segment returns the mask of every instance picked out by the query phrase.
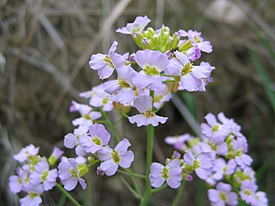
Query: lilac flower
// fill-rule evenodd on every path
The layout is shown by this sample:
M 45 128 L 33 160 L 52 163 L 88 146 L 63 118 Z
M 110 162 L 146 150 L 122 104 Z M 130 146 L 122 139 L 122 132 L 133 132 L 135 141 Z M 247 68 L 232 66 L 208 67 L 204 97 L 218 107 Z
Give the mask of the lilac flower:
M 129 168 L 134 159 L 134 155 L 132 151 L 128 151 L 128 147 L 131 146 L 131 145 L 128 139 L 124 138 L 121 142 L 120 141 L 114 149 L 113 149 L 106 147 L 105 147 L 98 151 L 98 158 L 102 161 L 103 161 L 100 165 L 98 169 L 99 173 L 103 174 L 103 173 L 107 175 L 107 176 L 111 176 L 115 174 L 119 166 L 123 168 Z
M 29 194 L 23 198 L 20 199 L 20 202 L 21 206 L 39 206 L 42 202 L 42 198 L 39 196 L 43 193 L 43 189 L 41 185 L 35 186 L 35 187 L 31 185 L 30 186 L 25 188 L 25 192 L 26 192 Z
M 192 137 L 190 134 L 185 134 L 183 135 L 173 136 L 169 136 L 165 138 L 165 142 L 170 145 L 173 145 L 175 149 L 180 150 L 184 150 L 188 147 L 187 146 L 185 143 L 189 140 L 193 138 Z
M 208 153 L 210 154 L 212 159 L 214 160 L 216 157 L 216 153 L 209 144 L 200 141 L 196 144 L 191 145 L 190 150 L 195 156 L 200 155 L 202 153 Z
M 83 126 L 74 130 L 74 133 L 70 133 L 65 136 L 64 141 L 64 146 L 71 149 L 75 147 L 77 148 L 75 150 L 77 155 L 81 156 L 85 156 L 86 154 L 86 153 L 84 149 L 80 144 L 79 141 L 80 137 L 85 136 L 87 136 L 88 127 L 84 126 Z
M 125 62 L 125 57 L 127 56 L 123 56 L 119 54 L 115 53 L 116 47 L 118 44 L 115 40 L 109 50 L 108 55 L 103 54 L 99 53 L 91 56 L 89 63 L 90 68 L 97 71 L 100 79 L 104 79 L 109 78 L 112 74 L 115 68 L 118 68 L 124 66 Z
M 103 125 L 99 124 L 94 124 L 89 127 L 89 135 L 85 135 L 81 136 L 79 140 L 80 144 L 84 149 L 87 153 L 91 153 L 93 154 L 99 150 L 103 148 L 102 147 L 108 144 L 111 136 L 107 131 Z
M 199 178 L 206 180 L 210 175 L 212 171 L 213 161 L 213 159 L 211 153 L 202 153 L 196 156 L 193 155 L 192 152 L 189 151 L 188 150 L 184 156 L 184 161 L 185 163 L 184 168 L 187 168 L 191 166 L 194 171 L 195 169 L 195 171 Z
M 256 205 L 257 203 L 256 193 L 257 187 L 255 183 L 251 181 L 247 180 L 246 180 L 242 182 L 241 187 L 241 191 L 239 193 L 241 197 L 241 199 L 245 201 L 247 204 Z
M 204 40 L 201 36 L 201 32 L 194 31 L 190 30 L 187 32 L 183 30 L 180 30 L 179 32 L 180 36 L 184 37 L 188 37 L 189 40 L 191 40 L 193 46 L 196 47 L 202 51 L 207 53 L 211 53 L 213 51 L 212 46 L 209 41 L 204 41 Z
M 170 187 L 175 189 L 179 187 L 181 183 L 182 177 L 182 173 L 181 175 L 182 170 L 180 166 L 181 162 L 179 161 L 181 160 L 175 159 L 171 161 L 165 166 L 159 163 L 152 163 L 150 170 L 151 170 L 149 177 L 150 181 L 152 186 L 158 188 L 166 181 L 167 183 Z
M 37 155 L 39 151 L 39 147 L 35 147 L 35 146 L 31 144 L 29 145 L 24 148 L 22 148 L 18 154 L 14 155 L 14 159 L 20 162 L 24 162 L 25 161 L 31 156 L 35 156 Z
M 162 84 L 158 87 L 156 87 L 154 95 L 154 107 L 158 109 L 162 107 L 161 106 L 165 103 L 163 102 L 168 102 L 172 97 L 172 95 L 170 91 L 169 93 L 168 87 L 164 84 Z
M 140 73 L 144 75 L 144 79 L 146 79 L 151 82 L 151 83 L 154 88 L 158 86 L 159 85 L 161 85 L 164 80 L 168 78 L 164 77 L 161 77 L 160 74 L 162 72 L 166 69 L 169 64 L 168 56 L 158 51 L 146 50 L 140 50 L 136 53 L 135 58 L 135 60 L 138 65 L 143 69 Z
M 235 172 L 236 168 L 237 164 L 236 166 L 235 160 L 231 159 L 227 162 L 222 158 L 219 158 L 215 160 L 213 166 L 213 174 L 207 178 L 206 182 L 211 185 L 214 185 L 216 182 L 217 181 L 221 180 L 224 176 L 225 175 L 231 175 Z
M 256 206 L 268 206 L 268 200 L 266 196 L 266 193 L 259 191 L 257 192 L 256 193 L 257 202 Z
M 236 140 L 234 139 L 232 143 L 234 152 L 235 152 L 235 160 L 238 165 L 243 169 L 251 165 L 252 161 L 253 161 L 251 157 L 249 155 L 245 154 L 247 151 L 247 146 L 248 148 L 247 142 L 245 137 L 241 138 L 237 138 Z
M 139 114 L 129 117 L 129 120 L 131 124 L 137 123 L 138 128 L 139 127 L 145 125 L 149 125 L 158 126 L 159 122 L 160 123 L 164 124 L 167 120 L 169 118 L 159 116 L 152 112 L 152 97 L 150 96 L 140 96 L 134 101 L 134 105 L 140 113 L 141 114 Z
M 142 17 L 138 16 L 133 23 L 129 23 L 124 27 L 117 29 L 116 32 L 124 34 L 132 34 L 136 32 L 144 29 L 151 20 L 146 16 Z
M 201 128 L 202 134 L 212 142 L 218 144 L 224 143 L 226 136 L 230 134 L 230 132 L 229 128 L 220 123 L 212 113 L 208 113 L 204 118 L 206 119 L 207 123 L 208 124 L 204 123 L 201 124 Z
M 112 96 L 106 92 L 105 91 L 103 85 L 104 84 L 101 84 L 97 86 L 92 88 L 92 90 L 80 93 L 80 95 L 81 97 L 89 99 L 89 104 L 94 107 L 102 107 L 103 111 L 110 111 L 113 109 L 113 105 Z
M 171 75 L 179 76 L 182 89 L 192 92 L 195 91 L 205 91 L 205 79 L 209 78 L 211 73 L 215 68 L 211 66 L 207 63 L 203 62 L 198 66 L 193 66 L 193 65 L 189 60 L 187 56 L 182 53 L 178 51 L 175 51 L 175 54 L 176 58 L 170 59 L 170 63 L 167 67 L 167 73 Z
M 137 78 L 137 72 L 133 70 L 130 66 L 126 66 L 117 69 L 118 77 L 116 80 L 111 80 L 104 83 L 104 89 L 107 93 L 112 94 L 113 94 L 114 99 L 113 100 L 120 103 L 128 105 L 129 104 L 135 99 L 138 92 L 136 85 L 134 83 L 134 79 Z
M 64 152 L 60 149 L 58 147 L 54 147 L 54 149 L 52 153 L 48 159 L 48 161 L 51 166 L 55 165 L 57 160 L 62 156 Z
M 140 50 L 136 53 L 135 58 L 136 63 L 143 69 L 142 73 L 149 76 L 159 76 L 160 73 L 166 69 L 169 63 L 168 57 L 164 54 L 158 51 L 154 51 L 150 50 L 146 49 L 148 50 Z
M 59 177 L 66 190 L 69 191 L 73 190 L 76 186 L 78 182 L 79 182 L 83 190 L 86 188 L 86 184 L 83 178 L 81 178 L 83 175 L 87 173 L 87 165 L 83 164 L 79 164 L 76 160 L 72 158 L 66 159 L 67 158 L 62 158 L 62 160 L 60 164 L 58 166 L 58 171 Z M 81 167 L 85 169 L 81 170 Z
M 75 110 L 73 111 L 78 111 L 80 113 L 81 117 L 74 120 L 72 122 L 74 126 L 81 125 L 89 125 L 93 124 L 93 120 L 95 120 L 101 117 L 102 116 L 100 112 L 92 111 L 92 107 L 89 106 L 84 104 L 79 104 L 75 102 L 74 101 L 74 106 Z
M 23 165 L 21 169 L 19 166 L 16 170 L 17 171 L 17 175 L 12 175 L 9 179 L 9 187 L 11 192 L 16 193 L 20 192 L 22 190 L 27 187 L 31 184 L 29 179 L 30 171 L 30 166 L 26 164 L 27 165 Z
M 221 182 L 217 184 L 216 190 L 214 189 L 209 189 L 208 192 L 208 197 L 211 202 L 211 205 L 216 206 L 223 206 L 228 205 L 233 206 L 238 204 L 238 197 L 236 193 L 232 192 L 231 191 L 231 186 L 228 184 L 226 184 Z
M 52 189 L 56 184 L 57 173 L 57 169 L 55 169 L 49 170 L 49 165 L 46 159 L 44 158 L 43 157 L 42 161 L 36 164 L 35 169 L 30 175 L 30 182 L 34 185 L 36 185 L 42 183 L 43 187 L 44 190 L 47 191 Z

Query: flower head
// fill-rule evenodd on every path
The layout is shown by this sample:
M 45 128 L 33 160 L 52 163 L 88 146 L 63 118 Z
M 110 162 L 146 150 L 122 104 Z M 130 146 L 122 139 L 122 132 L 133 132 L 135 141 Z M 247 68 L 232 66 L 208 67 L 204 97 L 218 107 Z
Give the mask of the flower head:
M 116 68 L 122 67 L 125 63 L 125 57 L 127 57 L 128 56 L 123 56 L 119 54 L 115 53 L 118 43 L 115 40 L 109 50 L 108 55 L 103 54 L 99 53 L 91 56 L 89 63 L 90 68 L 97 71 L 100 79 L 105 79 L 110 77 L 115 69 Z
M 203 62 L 198 66 L 194 66 L 189 60 L 187 56 L 182 53 L 178 51 L 175 51 L 175 54 L 176 58 L 171 59 L 169 64 L 167 68 L 167 73 L 172 75 L 179 76 L 180 78 L 181 88 L 190 92 L 197 91 L 205 91 L 206 79 L 209 78 L 211 73 L 215 68 L 210 65 L 209 63 Z
M 87 165 L 83 164 L 79 164 L 75 159 L 71 158 L 67 159 L 68 158 L 62 158 L 62 160 L 60 164 L 58 166 L 58 171 L 59 177 L 65 189 L 69 191 L 73 190 L 76 186 L 78 182 L 79 182 L 83 190 L 84 189 L 86 188 L 86 184 L 83 178 L 81 178 L 83 175 L 87 173 L 88 169 L 87 170 Z
M 134 159 L 134 155 L 132 151 L 128 150 L 128 147 L 131 145 L 128 139 L 124 138 L 121 142 L 120 141 L 114 149 L 113 149 L 106 147 L 98 151 L 98 157 L 102 162 L 99 167 L 98 170 L 100 174 L 106 174 L 107 176 L 111 176 L 115 174 L 119 166 L 123 168 L 129 168 Z
M 203 179 L 204 180 L 208 178 L 212 172 L 213 163 L 213 159 L 211 153 L 202 153 L 196 156 L 195 156 L 188 150 L 184 156 L 184 163 L 185 161 L 184 169 L 191 166 L 194 171 L 195 169 L 195 171 L 199 178 Z
M 91 153 L 93 154 L 99 150 L 103 148 L 103 146 L 107 145 L 109 142 L 111 136 L 110 135 L 103 125 L 99 124 L 94 124 L 89 127 L 89 133 L 90 134 L 81 136 L 79 140 L 80 144 L 84 149 L 87 153 Z
M 99 108 L 97 107 L 102 107 L 103 111 L 110 111 L 113 109 L 113 105 L 112 96 L 104 90 L 103 84 L 100 84 L 100 85 L 93 87 L 92 90 L 80 93 L 80 95 L 81 97 L 89 99 L 89 104 L 94 107 Z
M 145 125 L 149 125 L 158 126 L 159 123 L 163 123 L 162 124 L 166 122 L 168 118 L 159 116 L 152 112 L 152 97 L 150 96 L 140 96 L 134 101 L 134 105 L 140 113 L 141 114 L 139 114 L 129 117 L 129 121 L 133 124 L 136 123 L 138 127 Z
M 177 188 L 180 186 L 182 178 L 182 173 L 181 175 L 182 170 L 180 166 L 181 162 L 177 159 L 174 159 L 171 161 L 165 166 L 159 163 L 152 163 L 150 170 L 150 173 L 149 178 L 152 186 L 157 188 L 161 186 L 165 182 L 172 188 Z
M 20 199 L 20 202 L 21 206 L 39 206 L 42 202 L 42 198 L 39 196 L 43 193 L 43 189 L 41 185 L 35 186 L 35 187 L 31 185 L 30 186 L 25 188 L 25 192 L 26 192 L 29 194 L 23 198 Z
M 151 20 L 146 16 L 143 17 L 139 16 L 137 17 L 136 18 L 133 23 L 129 23 L 124 27 L 117 29 L 116 32 L 124 34 L 132 34 L 138 31 L 140 31 L 144 29 Z
M 238 204 L 238 197 L 236 193 L 232 192 L 231 191 L 231 186 L 228 184 L 226 184 L 221 182 L 219 183 L 218 183 L 216 187 L 218 189 L 209 189 L 208 192 L 208 197 L 211 202 L 211 205 L 218 206 L 223 206 L 228 205 L 233 206 Z
M 41 162 L 37 163 L 36 167 L 35 165 L 35 169 L 30 175 L 30 182 L 34 185 L 36 185 L 42 183 L 43 187 L 44 190 L 47 191 L 52 189 L 56 184 L 57 173 L 57 169 L 55 169 L 49 170 L 49 165 L 46 159 L 47 158 L 43 158 Z
M 29 157 L 34 156 L 36 156 L 37 155 L 39 151 L 39 147 L 35 147 L 35 146 L 31 144 L 29 145 L 24 148 L 22 148 L 18 154 L 14 155 L 14 159 L 20 162 L 22 162 L 26 161 Z

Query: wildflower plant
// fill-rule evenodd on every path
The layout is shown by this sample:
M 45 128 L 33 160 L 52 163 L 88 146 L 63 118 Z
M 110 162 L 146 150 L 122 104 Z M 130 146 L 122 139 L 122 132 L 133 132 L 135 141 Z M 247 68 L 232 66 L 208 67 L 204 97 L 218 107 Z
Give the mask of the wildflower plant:
M 163 163 L 153 162 L 154 129 L 160 124 L 164 124 L 168 121 L 168 117 L 159 116 L 158 113 L 162 106 L 170 100 L 173 93 L 182 90 L 190 92 L 205 91 L 208 84 L 213 81 L 211 75 L 215 68 L 207 62 L 200 61 L 202 52 L 211 53 L 212 47 L 209 41 L 205 41 L 199 32 L 191 30 L 187 31 L 179 30 L 172 35 L 169 28 L 164 26 L 156 30 L 150 27 L 145 29 L 151 20 L 145 15 L 144 17 L 137 17 L 133 23 L 129 23 L 124 27 L 117 29 L 117 32 L 131 36 L 139 49 L 134 53 L 120 54 L 116 52 L 119 43 L 114 41 L 107 54 L 92 54 L 89 63 L 90 68 L 98 73 L 99 79 L 104 81 L 90 90 L 80 93 L 81 97 L 88 100 L 88 104 L 82 104 L 72 101 L 70 112 L 79 112 L 80 116 L 71 122 L 76 128 L 64 137 L 64 146 L 69 149 L 74 149 L 75 157 L 65 157 L 60 149 L 55 148 L 49 158 L 39 156 L 39 148 L 32 145 L 26 147 L 13 157 L 21 164 L 17 169 L 17 174 L 10 177 L 10 190 L 15 193 L 24 192 L 25 196 L 20 201 L 22 205 L 40 205 L 42 201 L 41 195 L 57 186 L 74 205 L 81 205 L 67 192 L 76 188 L 78 183 L 84 191 L 86 187 L 85 177 L 91 169 L 100 176 L 111 176 L 117 173 L 130 176 L 131 182 L 124 182 L 127 187 L 140 202 L 141 206 L 149 205 L 152 194 L 168 187 L 181 191 L 186 181 L 191 182 L 196 176 L 204 181 L 209 185 L 208 196 L 211 205 L 237 205 L 240 200 L 254 206 L 263 206 L 269 204 L 265 193 L 258 190 L 256 183 L 255 173 L 251 167 L 252 159 L 249 155 L 246 137 L 241 132 L 241 127 L 233 120 L 220 113 L 216 116 L 210 113 L 205 116 L 206 122 L 201 124 L 200 136 L 185 134 L 175 136 L 171 135 L 164 139 L 167 144 L 174 147 L 175 152 Z M 146 171 L 141 175 L 131 170 L 135 157 L 131 147 L 131 138 L 120 137 L 116 129 L 116 124 L 109 119 L 108 113 L 116 108 L 130 123 L 147 129 Z M 135 115 L 128 116 L 129 108 L 133 108 Z M 137 178 L 144 181 L 143 188 Z M 116 141 L 116 147 L 111 143 Z M 56 163 L 61 156 L 61 162 Z

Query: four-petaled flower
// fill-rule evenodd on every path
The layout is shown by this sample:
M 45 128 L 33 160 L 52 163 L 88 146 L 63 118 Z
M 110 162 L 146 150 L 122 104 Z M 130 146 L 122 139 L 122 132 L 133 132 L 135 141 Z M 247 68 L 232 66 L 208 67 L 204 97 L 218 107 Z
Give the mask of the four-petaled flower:
M 79 140 L 80 144 L 84 149 L 87 153 L 91 153 L 93 154 L 99 150 L 103 148 L 103 146 L 104 146 L 108 144 L 111 136 L 108 132 L 103 125 L 99 124 L 94 124 L 89 127 L 89 133 L 90 134 L 81 136 Z
M 99 173 L 103 173 L 107 175 L 107 176 L 111 176 L 115 174 L 119 166 L 123 168 L 129 168 L 134 159 L 134 153 L 127 148 L 131 145 L 128 139 L 124 138 L 121 142 L 120 141 L 114 149 L 108 148 L 110 147 L 105 147 L 98 151 L 98 157 L 102 162 L 99 167 L 98 169 Z
M 86 188 L 86 184 L 83 178 L 81 178 L 84 174 L 85 173 L 86 175 L 87 169 L 87 165 L 83 164 L 80 164 L 73 158 L 66 159 L 68 158 L 62 158 L 62 160 L 60 164 L 58 166 L 58 171 L 59 177 L 65 189 L 69 191 L 73 190 L 76 186 L 78 182 L 79 182 L 82 188 L 84 189 Z
M 149 125 L 158 126 L 159 123 L 163 123 L 162 124 L 166 122 L 168 118 L 166 117 L 162 117 L 155 114 L 152 110 L 152 102 L 153 100 L 151 96 L 141 96 L 134 100 L 134 105 L 140 113 L 140 114 L 135 115 L 128 118 L 131 124 L 132 122 L 132 124 L 136 123 L 138 127 L 145 125 Z
M 182 178 L 182 168 L 180 167 L 181 163 L 180 160 L 176 159 L 171 160 L 166 166 L 163 166 L 162 164 L 154 162 L 151 166 L 150 169 L 151 172 L 150 173 L 149 178 L 152 186 L 158 188 L 165 182 L 172 188 L 177 188 L 180 186 Z

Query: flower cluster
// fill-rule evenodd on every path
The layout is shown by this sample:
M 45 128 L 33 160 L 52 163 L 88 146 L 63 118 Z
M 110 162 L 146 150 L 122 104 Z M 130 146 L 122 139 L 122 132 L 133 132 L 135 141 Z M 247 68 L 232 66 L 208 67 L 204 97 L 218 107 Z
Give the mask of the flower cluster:
M 9 184 L 10 190 L 14 193 L 18 193 L 22 191 L 28 194 L 24 198 L 20 199 L 21 206 L 38 205 L 42 202 L 41 195 L 44 191 L 52 190 L 56 183 L 57 176 L 58 176 L 56 168 L 50 169 L 51 166 L 52 168 L 63 153 L 59 148 L 55 147 L 52 153 L 48 159 L 45 157 L 38 156 L 39 148 L 32 145 L 27 146 L 21 150 L 18 154 L 14 155 L 14 159 L 19 162 L 21 166 L 17 168 L 17 175 L 12 175 L 9 180 Z
M 211 205 L 238 205 L 238 197 L 249 205 L 258 206 L 262 206 L 267 205 L 267 200 L 265 192 L 257 191 L 255 173 L 251 167 L 252 159 L 247 153 L 248 147 L 246 138 L 241 132 L 241 127 L 231 119 L 226 118 L 223 113 L 219 113 L 217 117 L 210 113 L 205 116 L 206 122 L 201 124 L 201 137 L 194 137 L 189 134 L 174 136 L 170 136 L 165 138 L 166 143 L 174 146 L 177 151 L 172 158 L 167 160 L 167 166 L 159 166 L 159 163 L 152 163 L 150 179 L 152 187 L 159 187 L 163 184 L 165 180 L 170 187 L 175 188 L 179 187 L 181 179 L 191 180 L 190 176 L 194 171 L 198 177 L 206 182 L 214 188 L 208 190 L 208 195 Z
M 151 187 L 159 188 L 164 184 L 176 189 L 185 181 L 192 181 L 194 173 L 201 179 L 207 182 L 213 188 L 208 190 L 208 196 L 212 205 L 237 205 L 240 199 L 251 205 L 260 206 L 267 205 L 266 193 L 257 191 L 255 173 L 251 167 L 252 159 L 247 153 L 248 147 L 246 137 L 240 132 L 241 128 L 231 119 L 226 118 L 223 113 L 218 114 L 217 118 L 212 114 L 205 115 L 206 123 L 201 124 L 201 134 L 199 138 L 188 134 L 176 136 L 170 136 L 165 139 L 166 143 L 174 146 L 176 150 L 172 156 L 164 165 L 156 162 L 152 162 L 154 127 L 167 122 L 168 117 L 158 116 L 158 112 L 172 97 L 172 93 L 183 90 L 189 92 L 206 91 L 206 87 L 212 80 L 211 73 L 215 68 L 207 62 L 200 61 L 202 52 L 211 53 L 212 47 L 209 41 L 205 41 L 199 32 L 190 30 L 188 31 L 180 30 L 171 35 L 169 27 L 163 26 L 155 31 L 152 27 L 145 28 L 150 22 L 148 16 L 137 17 L 133 23 L 129 23 L 124 27 L 117 29 L 117 32 L 131 36 L 139 48 L 137 52 L 121 54 L 117 52 L 118 42 L 114 41 L 107 54 L 98 53 L 91 55 L 89 65 L 91 69 L 97 71 L 98 76 L 103 82 L 87 91 L 80 93 L 80 97 L 87 99 L 87 104 L 72 101 L 70 109 L 71 112 L 78 112 L 80 116 L 72 121 L 76 129 L 64 136 L 64 146 L 75 151 L 75 158 L 63 157 L 57 167 L 52 169 L 63 152 L 56 148 L 51 156 L 47 159 L 38 155 L 39 148 L 35 148 L 32 144 L 23 149 L 13 157 L 23 165 L 17 169 L 17 175 L 10 176 L 10 190 L 15 193 L 23 191 L 28 195 L 20 200 L 22 205 L 40 205 L 42 201 L 40 195 L 45 191 L 49 191 L 56 185 L 69 197 L 68 191 L 74 190 L 79 182 L 83 190 L 87 187 L 84 177 L 92 166 L 96 166 L 96 174 L 111 176 L 118 172 L 131 176 L 132 186 L 127 181 L 123 181 L 133 194 L 140 199 L 142 206 L 148 205 L 152 191 Z M 148 127 L 146 175 L 134 173 L 130 168 L 134 160 L 134 153 L 128 148 L 132 145 L 127 138 L 121 138 L 116 129 L 116 125 L 124 116 L 131 124 L 135 124 L 139 127 L 144 126 Z M 121 113 L 121 117 L 113 123 L 109 118 L 107 113 L 116 108 Z M 146 190 L 143 196 L 135 178 L 145 178 Z M 129 115 L 130 108 L 134 108 L 137 113 Z M 58 177 L 66 190 L 56 181 Z M 112 147 L 114 141 L 116 142 L 116 146 Z
M 177 31 L 171 37 L 169 28 L 163 25 L 158 31 L 150 27 L 144 30 L 150 20 L 146 17 L 137 17 L 133 23 L 129 23 L 124 27 L 116 30 L 123 34 L 130 34 L 136 43 L 141 49 L 134 53 L 130 54 L 118 54 L 116 50 L 118 43 L 114 41 L 107 55 L 99 53 L 91 56 L 89 63 L 90 68 L 98 72 L 99 78 L 105 80 L 104 83 L 92 88 L 92 90 L 82 93 L 81 96 L 89 99 L 89 104 L 96 108 L 101 107 L 105 111 L 111 111 L 113 103 L 119 104 L 125 107 L 131 106 L 137 109 L 139 114 L 129 117 L 130 123 L 135 124 L 136 123 L 138 127 L 150 125 L 156 126 L 160 123 L 162 124 L 167 121 L 167 117 L 163 117 L 156 115 L 156 110 L 161 108 L 164 103 L 169 101 L 172 96 L 172 92 L 179 90 L 194 91 L 205 91 L 205 87 L 211 80 L 211 73 L 215 68 L 206 62 L 202 62 L 198 65 L 194 65 L 193 62 L 201 57 L 201 52 L 212 53 L 212 47 L 209 41 L 204 41 L 199 32 L 189 30 L 188 32 L 181 30 Z M 82 112 L 79 105 L 78 110 L 84 119 L 96 119 L 87 114 L 91 111 Z M 175 85 L 173 91 L 171 89 L 171 84 Z M 77 106 L 73 105 L 72 107 L 77 111 Z

